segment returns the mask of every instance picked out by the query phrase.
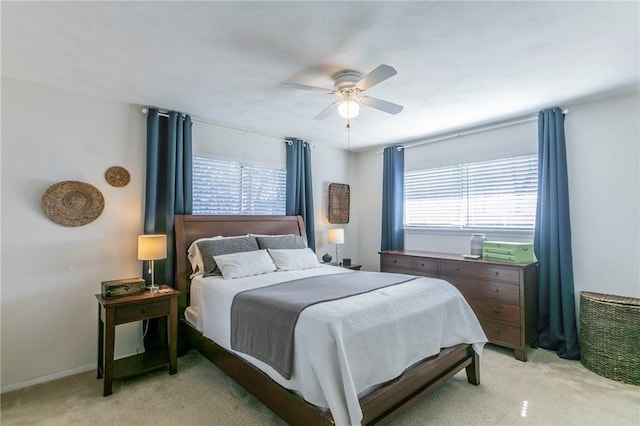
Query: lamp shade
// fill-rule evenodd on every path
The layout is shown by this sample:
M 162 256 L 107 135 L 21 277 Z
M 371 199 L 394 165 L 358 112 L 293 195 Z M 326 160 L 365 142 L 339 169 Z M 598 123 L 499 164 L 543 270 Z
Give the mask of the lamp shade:
M 165 259 L 167 256 L 167 240 L 166 235 L 140 235 L 138 238 L 138 260 L 154 260 Z
M 352 100 L 346 100 L 340 104 L 338 108 L 338 112 L 341 117 L 349 119 L 356 117 L 359 113 L 359 108 L 360 110 L 359 104 Z
M 335 228 L 337 229 L 330 229 L 328 232 L 328 240 L 329 244 L 344 244 L 344 229 L 340 228 Z

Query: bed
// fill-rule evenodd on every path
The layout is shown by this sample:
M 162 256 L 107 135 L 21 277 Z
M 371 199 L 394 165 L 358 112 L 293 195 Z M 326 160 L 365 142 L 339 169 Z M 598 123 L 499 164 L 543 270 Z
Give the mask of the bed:
M 217 339 L 201 329 L 189 313 L 192 279 L 192 268 L 187 256 L 187 249 L 199 238 L 218 236 L 237 236 L 249 234 L 268 235 L 283 235 L 292 234 L 306 238 L 304 224 L 300 216 L 205 216 L 177 215 L 175 219 L 176 267 L 176 288 L 181 291 L 179 303 L 180 319 L 179 343 L 182 351 L 195 349 L 208 359 L 289 424 L 320 425 L 359 423 L 366 424 L 385 424 L 445 383 L 460 371 L 465 368 L 469 383 L 476 385 L 480 383 L 479 356 L 484 341 L 475 334 L 473 342 L 456 343 L 442 348 L 434 355 L 422 358 L 411 365 L 398 375 L 357 394 L 357 414 L 345 417 L 341 407 L 333 412 L 324 406 L 338 406 L 334 403 L 324 404 L 311 403 L 303 398 L 307 390 L 296 388 L 295 381 L 289 382 L 274 375 L 273 371 L 247 355 L 231 350 L 226 342 Z M 194 276 L 194 289 L 200 284 Z M 335 302 L 327 302 L 317 309 Z M 298 329 L 303 319 L 301 314 Z M 405 287 L 404 283 L 395 287 Z

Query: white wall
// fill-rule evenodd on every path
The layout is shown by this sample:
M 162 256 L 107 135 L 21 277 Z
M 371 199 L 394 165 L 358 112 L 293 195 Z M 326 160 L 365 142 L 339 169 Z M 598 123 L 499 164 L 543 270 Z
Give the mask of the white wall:
M 639 126 L 640 108 L 640 95 L 636 93 L 631 95 L 623 96 L 572 106 L 565 122 L 571 215 L 575 292 L 583 290 L 640 298 L 640 130 Z
M 357 198 L 362 188 L 356 180 L 358 167 L 354 165 L 355 154 L 339 149 L 319 144 L 312 151 L 312 159 L 314 190 L 315 225 L 316 231 L 316 252 L 320 258 L 325 253 L 329 253 L 335 262 L 336 246 L 328 244 L 328 229 L 335 228 L 343 228 L 345 244 L 338 247 L 340 260 L 346 257 L 352 259 L 352 264 L 360 264 L 361 260 L 359 244 L 359 209 Z M 350 184 L 350 219 L 348 224 L 331 224 L 328 220 L 328 188 L 330 183 Z
M 455 164 L 476 162 L 494 159 L 536 154 L 537 150 L 537 120 L 532 120 L 524 123 L 438 142 L 408 148 L 405 154 L 405 170 L 412 170 L 439 167 Z M 470 232 L 464 231 L 453 233 L 414 231 L 406 230 L 405 235 L 405 248 L 410 249 L 462 254 L 470 252 Z M 488 240 L 500 241 L 533 242 L 533 232 L 515 234 L 506 232 L 490 231 L 484 233 Z
M 488 132 L 484 132 L 408 148 L 405 151 L 405 170 L 439 167 L 459 163 L 481 161 L 502 157 L 534 154 L 537 150 L 537 125 L 535 120 L 513 126 L 505 127 Z M 380 148 L 360 153 L 357 159 L 358 167 L 362 172 L 359 177 L 361 187 L 366 187 L 371 189 L 363 192 L 359 202 L 360 210 L 368 212 L 360 218 L 360 236 L 361 256 L 365 265 L 374 270 L 379 269 L 379 258 L 382 196 L 382 174 L 383 156 Z M 405 231 L 405 249 L 454 253 L 469 253 L 471 232 L 445 232 Z M 533 232 L 515 235 L 506 233 L 486 233 L 488 239 L 527 242 L 532 242 Z
M 639 94 L 635 93 L 577 105 L 565 105 L 570 111 L 565 120 L 569 176 L 575 290 L 577 298 L 581 290 L 592 291 L 638 297 L 640 293 L 640 205 L 639 149 L 640 137 L 638 124 L 639 108 Z M 405 156 L 406 167 L 412 167 L 419 162 L 433 166 L 441 165 L 452 159 L 474 157 L 510 152 L 513 147 L 508 142 L 510 138 L 523 154 L 535 152 L 537 144 L 537 128 L 535 122 L 458 138 L 407 150 Z M 372 150 L 359 154 L 357 161 L 360 172 L 358 180 L 362 186 L 366 185 L 372 189 L 363 193 L 359 200 L 359 207 L 362 212 L 360 223 L 360 243 L 363 262 L 370 267 L 379 267 L 379 260 L 382 184 L 382 156 Z M 469 248 L 469 234 L 448 235 L 432 233 L 416 233 L 405 235 L 405 248 L 409 250 L 427 250 L 457 253 L 466 253 Z M 512 237 L 508 240 L 521 241 L 528 239 Z
M 144 177 L 144 161 L 145 117 L 134 106 L 75 95 L 50 88 L 2 78 L 2 217 L 1 336 L 2 340 L 1 377 L 3 391 L 74 372 L 95 368 L 97 351 L 97 302 L 94 294 L 99 293 L 101 280 L 140 276 L 141 264 L 137 259 L 137 235 L 141 232 Z M 41 197 L 49 186 L 62 180 L 77 180 L 89 183 L 101 191 L 105 199 L 104 212 L 94 222 L 80 227 L 63 227 L 49 220 L 41 209 Z M 116 349 L 118 357 L 141 350 L 139 323 L 118 326 Z M 124 167 L 130 172 L 131 182 L 123 188 L 112 187 L 104 179 L 105 170 L 116 165 Z
M 358 173 L 357 181 L 361 190 L 357 195 L 357 202 L 360 213 L 358 232 L 360 259 L 364 270 L 379 271 L 379 253 L 381 242 L 382 198 L 383 166 L 383 156 L 374 150 L 358 153 L 356 161 Z
M 358 208 L 352 194 L 357 194 L 357 185 L 352 184 L 356 176 L 356 168 L 350 165 L 355 155 L 344 150 L 324 145 L 319 141 L 309 141 L 313 147 L 311 151 L 312 163 L 312 175 L 314 195 L 314 214 L 316 233 L 316 252 L 319 259 L 326 251 L 335 257 L 335 246 L 327 243 L 327 229 L 342 227 L 345 231 L 345 244 L 340 246 L 340 257 L 351 257 L 354 262 L 358 262 L 358 240 L 357 236 Z M 286 148 L 283 140 L 207 124 L 193 123 L 194 152 L 267 164 L 286 164 Z M 352 196 L 350 222 L 344 225 L 330 224 L 328 220 L 328 187 L 330 183 L 340 183 L 349 184 Z
M 97 355 L 97 302 L 94 295 L 100 292 L 100 281 L 141 275 L 142 264 L 137 259 L 137 237 L 142 231 L 144 200 L 146 119 L 138 106 L 96 99 L 12 79 L 2 78 L 2 144 L 1 199 L 2 203 L 1 292 L 1 392 L 95 368 Z M 41 210 L 41 196 L 49 186 L 63 180 L 80 180 L 96 186 L 105 197 L 105 209 L 100 217 L 88 225 L 72 228 L 60 226 L 50 221 Z M 355 167 L 351 167 L 351 155 L 343 150 L 321 145 L 321 141 L 312 141 L 316 146 L 312 152 L 317 251 L 319 255 L 336 249 L 326 243 L 326 229 L 338 226 L 327 223 L 327 187 L 332 182 L 351 184 L 352 192 L 357 194 Z M 269 163 L 285 163 L 285 142 L 211 125 L 195 123 L 193 129 L 194 149 Z M 119 325 L 116 335 L 116 358 L 143 350 L 140 323 Z M 346 243 L 340 254 L 358 260 L 357 217 L 358 207 L 353 202 L 350 223 L 344 226 Z M 124 166 L 131 173 L 131 182 L 124 188 L 112 188 L 104 179 L 104 172 L 113 165 Z

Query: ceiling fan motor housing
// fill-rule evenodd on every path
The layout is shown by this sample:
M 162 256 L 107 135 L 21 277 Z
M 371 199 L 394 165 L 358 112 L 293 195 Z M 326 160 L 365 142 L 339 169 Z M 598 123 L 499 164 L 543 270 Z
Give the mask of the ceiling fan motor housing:
M 363 77 L 362 73 L 352 70 L 347 70 L 337 73 L 334 77 L 334 87 L 337 92 L 341 92 L 344 90 L 354 89 L 356 84 L 360 81 Z

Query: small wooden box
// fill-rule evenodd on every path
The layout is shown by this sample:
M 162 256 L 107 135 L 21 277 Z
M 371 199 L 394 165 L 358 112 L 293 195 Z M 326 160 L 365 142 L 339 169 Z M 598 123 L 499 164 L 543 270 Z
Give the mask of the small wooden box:
M 101 284 L 101 295 L 106 298 L 118 297 L 141 294 L 145 292 L 145 280 L 141 278 L 129 278 L 123 279 L 104 281 Z

